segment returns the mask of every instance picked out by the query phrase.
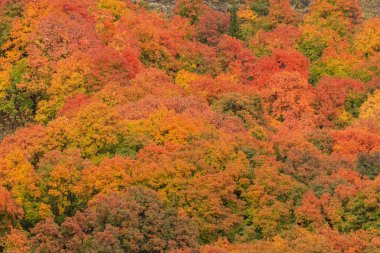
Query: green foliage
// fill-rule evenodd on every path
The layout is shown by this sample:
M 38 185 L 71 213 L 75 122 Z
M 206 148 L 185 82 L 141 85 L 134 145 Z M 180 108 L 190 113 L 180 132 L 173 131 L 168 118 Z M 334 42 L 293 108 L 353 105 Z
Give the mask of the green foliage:
M 252 132 L 252 136 L 256 138 L 257 140 L 261 140 L 266 141 L 267 139 L 267 137 L 262 128 L 256 128 L 258 129 L 254 129 Z
M 360 110 L 361 105 L 365 102 L 367 98 L 367 94 L 365 93 L 361 93 L 350 91 L 346 98 L 345 102 L 344 103 L 345 110 L 349 113 L 355 118 L 358 118 Z
M 341 231 L 348 232 L 354 230 L 364 229 L 367 230 L 376 230 L 380 229 L 380 206 L 378 205 L 380 198 L 379 186 L 374 185 L 373 188 L 366 188 L 350 198 L 345 209 L 344 217 L 344 221 L 341 227 Z
M 270 0 L 253 0 L 255 1 L 250 1 L 251 9 L 256 12 L 256 13 L 260 15 L 265 16 L 269 14 L 270 2 Z
M 362 175 L 367 176 L 371 179 L 373 180 L 375 177 L 379 175 L 380 171 L 380 152 L 376 152 L 372 154 L 368 154 L 362 153 L 358 154 L 358 157 L 355 169 L 357 171 Z
M 181 0 L 176 3 L 176 7 L 175 10 L 180 16 L 185 17 L 190 19 L 190 23 L 192 24 L 196 24 L 199 20 L 200 14 L 202 10 L 202 6 L 203 2 L 202 0 Z
M 10 84 L 4 90 L 5 96 L 0 102 L 0 118 L 1 126 L 0 130 L 5 132 L 14 131 L 17 127 L 22 126 L 27 123 L 33 120 L 33 119 L 37 105 L 37 98 L 34 94 L 29 94 L 23 90 L 19 89 L 17 85 L 23 80 L 23 75 L 28 72 L 28 67 L 26 59 L 22 59 L 15 64 L 12 69 L 10 75 Z
M 226 93 L 219 98 L 213 101 L 211 105 L 213 109 L 219 112 L 233 116 L 237 116 L 237 117 L 241 118 L 246 127 L 250 127 L 254 123 L 253 120 L 258 120 L 256 121 L 262 122 L 263 118 L 263 109 L 261 99 L 258 95 L 252 94 L 254 95 L 244 95 L 237 93 Z
M 317 130 L 317 131 L 310 133 L 308 137 L 308 141 L 310 142 L 324 154 L 330 155 L 333 152 L 334 140 L 331 135 L 326 132 L 322 130 Z
M 314 85 L 317 84 L 321 77 L 326 76 L 335 76 L 343 78 L 348 77 L 366 82 L 371 81 L 371 75 L 369 71 L 365 69 L 354 69 L 350 66 L 345 64 L 344 62 L 340 62 L 339 59 L 333 59 L 330 61 L 325 62 L 321 61 L 317 61 L 310 65 L 310 69 L 309 82 Z
M 138 153 L 148 142 L 147 138 L 145 136 L 141 135 L 142 136 L 136 135 L 125 135 L 119 137 L 119 141 L 118 143 L 112 152 L 111 152 L 113 156 L 116 155 L 126 156 L 135 157 Z
M 234 0 L 232 4 L 232 6 L 230 10 L 230 18 L 228 34 L 233 37 L 240 39 L 242 38 L 242 32 L 240 27 L 239 20 L 237 13 L 239 8 L 236 0 Z
M 317 38 L 316 37 L 314 41 L 307 41 L 303 39 L 302 38 L 299 44 L 299 49 L 306 57 L 312 61 L 315 61 L 321 57 L 325 48 L 327 47 L 326 43 L 325 43 Z

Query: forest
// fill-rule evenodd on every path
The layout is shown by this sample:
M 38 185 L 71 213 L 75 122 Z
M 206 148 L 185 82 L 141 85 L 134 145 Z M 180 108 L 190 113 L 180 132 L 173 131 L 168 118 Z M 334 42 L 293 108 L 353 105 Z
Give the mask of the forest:
M 178 0 L 169 14 L 151 10 L 145 1 L 116 0 L 0 0 L 0 252 L 13 253 L 149 253 L 169 252 L 174 253 L 380 253 L 380 17 L 364 18 L 358 0 L 313 0 L 305 12 L 296 11 L 288 0 L 253 0 L 231 1 L 228 13 L 216 10 L 199 0 Z

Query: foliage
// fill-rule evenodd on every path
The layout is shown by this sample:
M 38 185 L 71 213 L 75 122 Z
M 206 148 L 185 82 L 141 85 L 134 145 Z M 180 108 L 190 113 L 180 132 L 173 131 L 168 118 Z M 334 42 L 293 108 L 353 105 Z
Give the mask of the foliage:
M 114 193 L 107 195 L 100 195 L 90 202 L 89 207 L 83 212 L 78 212 L 72 217 L 68 218 L 59 226 L 49 219 L 43 221 L 36 225 L 32 232 L 31 243 L 34 251 L 38 252 L 67 250 L 72 251 L 76 251 L 80 250 L 102 252 L 102 251 L 113 252 L 159 252 L 189 247 L 195 248 L 197 246 L 196 237 L 196 231 L 186 218 L 177 215 L 175 211 L 171 209 L 166 209 L 163 204 L 159 201 L 156 194 L 150 190 L 139 187 L 134 187 L 123 193 Z
M 168 16 L 148 9 L 141 1 L 107 0 L 71 1 L 67 0 L 0 0 L 0 252 L 304 252 L 379 252 L 380 84 L 379 18 L 362 20 L 358 0 L 317 0 L 313 1 L 263 0 L 230 1 L 229 13 L 212 8 L 213 3 L 199 0 L 180 0 Z M 299 13 L 291 5 L 304 6 L 310 4 L 309 12 Z
M 238 2 L 234 1 L 231 8 L 230 13 L 229 31 L 229 35 L 236 38 L 241 38 L 241 34 L 240 27 L 239 23 L 238 14 L 237 15 L 238 9 L 237 3 Z

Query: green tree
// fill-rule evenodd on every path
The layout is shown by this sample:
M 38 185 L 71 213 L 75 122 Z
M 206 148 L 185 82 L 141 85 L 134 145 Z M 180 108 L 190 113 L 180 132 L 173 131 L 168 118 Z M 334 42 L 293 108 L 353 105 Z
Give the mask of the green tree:
M 234 0 L 231 7 L 230 12 L 230 18 L 229 31 L 229 35 L 238 39 L 241 39 L 242 37 L 241 29 L 240 28 L 239 19 L 237 13 L 239 8 L 236 0 Z

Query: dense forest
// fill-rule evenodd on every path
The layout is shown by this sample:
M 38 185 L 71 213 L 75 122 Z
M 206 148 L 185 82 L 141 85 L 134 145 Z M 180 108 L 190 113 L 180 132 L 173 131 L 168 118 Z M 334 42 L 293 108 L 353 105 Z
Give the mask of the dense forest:
M 150 10 L 144 1 L 114 0 L 0 0 L 0 252 L 17 253 L 109 252 L 236 253 L 326 253 L 380 253 L 380 18 L 364 18 L 358 0 L 313 0 L 305 13 L 296 11 L 288 0 L 260 0 L 232 1 L 227 13 L 209 7 L 200 0 L 179 0 L 169 13 Z

